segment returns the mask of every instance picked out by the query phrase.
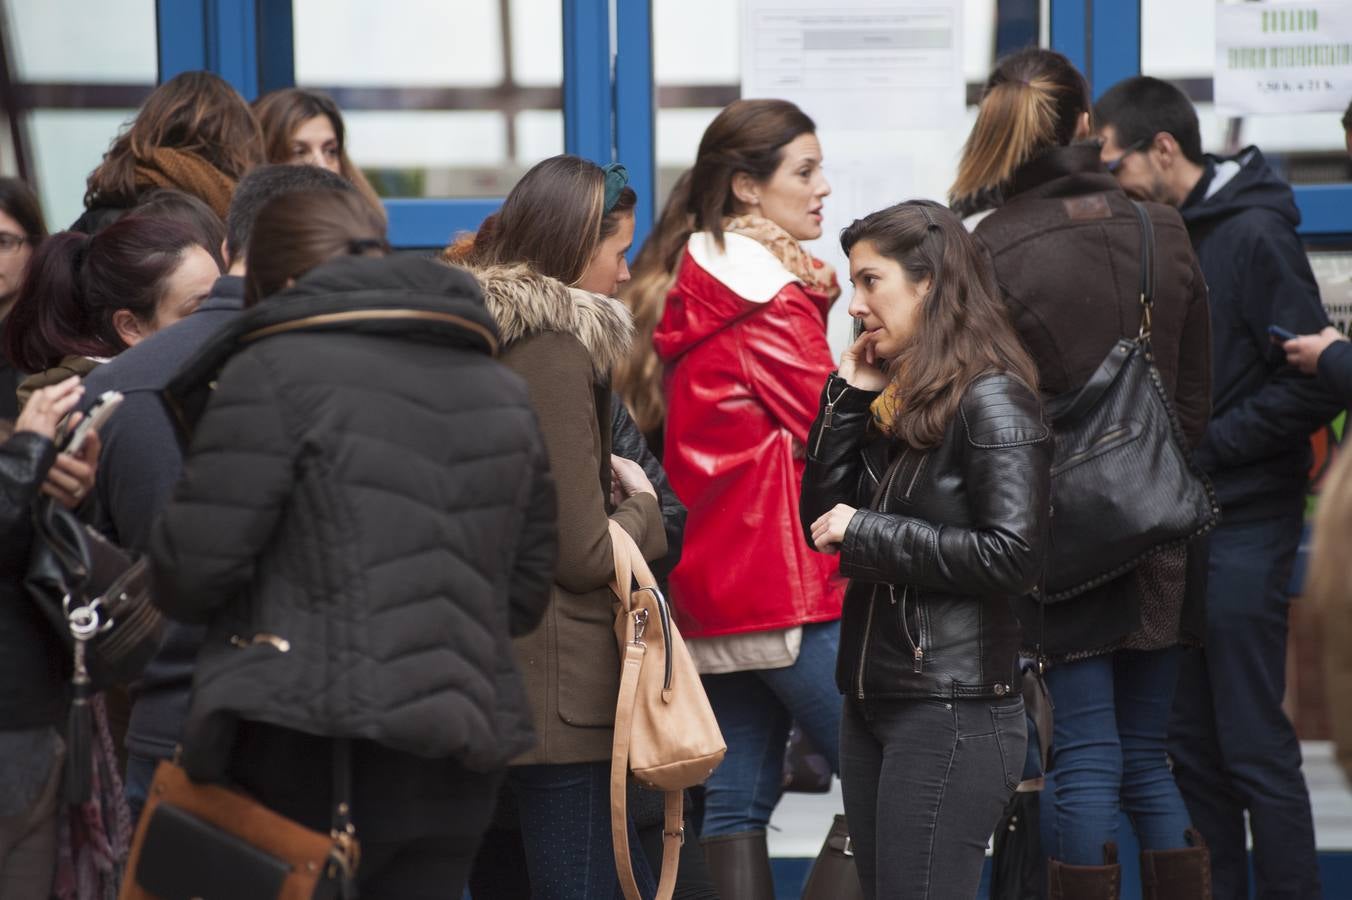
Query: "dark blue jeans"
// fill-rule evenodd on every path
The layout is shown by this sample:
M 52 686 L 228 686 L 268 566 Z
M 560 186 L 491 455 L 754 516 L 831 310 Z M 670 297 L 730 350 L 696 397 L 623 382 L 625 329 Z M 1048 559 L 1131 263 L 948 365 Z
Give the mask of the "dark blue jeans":
M 1070 865 L 1102 865 L 1104 843 L 1118 841 L 1119 810 L 1128 813 L 1143 850 L 1181 849 L 1187 846 L 1188 812 L 1168 765 L 1166 742 L 1170 711 L 1177 679 L 1180 651 L 1175 648 L 1148 652 L 1126 651 L 1051 667 L 1045 676 L 1055 706 L 1052 777 L 1041 817 L 1044 853 Z
M 1218 900 L 1245 900 L 1249 897 L 1245 821 L 1246 810 L 1252 835 L 1256 894 L 1260 899 L 1321 897 L 1311 810 L 1297 734 L 1282 708 L 1285 687 L 1288 607 L 1287 588 L 1302 530 L 1302 515 L 1295 511 L 1285 517 L 1221 525 L 1211 536 L 1205 648 L 1184 652 L 1168 745 L 1178 781 L 1193 821 L 1211 848 L 1214 897 Z
M 135 828 L 147 800 L 149 788 L 160 759 L 135 753 L 129 751 L 124 780 L 124 795 L 130 810 L 132 827 Z
M 614 861 L 610 820 L 609 761 L 583 764 L 518 766 L 510 768 L 506 787 L 512 790 L 519 810 L 521 835 L 533 900 L 623 900 Z M 631 861 L 639 891 L 645 899 L 656 894 L 656 883 L 645 859 L 638 835 L 631 821 L 628 828 Z
M 784 756 L 791 721 L 797 721 L 805 734 L 827 758 L 834 774 L 839 774 L 839 740 L 842 699 L 833 681 L 839 641 L 839 621 L 804 626 L 799 657 L 792 667 L 703 676 L 702 680 L 728 749 L 724 760 L 705 784 L 705 813 L 700 836 L 706 838 L 749 831 L 764 831 L 780 797 Z

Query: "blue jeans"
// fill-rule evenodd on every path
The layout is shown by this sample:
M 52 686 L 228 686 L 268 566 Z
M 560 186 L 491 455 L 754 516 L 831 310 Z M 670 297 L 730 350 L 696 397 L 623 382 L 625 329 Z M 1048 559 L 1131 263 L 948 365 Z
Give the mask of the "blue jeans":
M 1170 748 L 1178 781 L 1194 823 L 1212 849 L 1213 895 L 1218 900 L 1246 900 L 1249 896 L 1245 811 L 1253 839 L 1253 864 L 1257 896 L 1264 898 L 1316 898 L 1321 896 L 1311 809 L 1298 738 L 1282 707 L 1285 690 L 1288 601 L 1286 592 L 1303 526 L 1299 509 L 1284 517 L 1220 525 L 1211 535 L 1205 647 L 1185 653 L 1170 730 Z
M 129 752 L 124 779 L 124 796 L 130 810 L 132 827 L 134 830 L 146 803 L 150 786 L 160 759 Z
M 834 675 L 839 642 L 839 622 L 804 625 L 800 653 L 793 667 L 704 676 L 702 680 L 728 748 L 726 758 L 705 784 L 705 810 L 701 834 L 704 838 L 765 829 L 781 794 L 783 760 L 791 722 L 797 721 L 804 733 L 829 761 L 833 773 L 839 774 L 839 741 L 842 699 L 835 685 Z
M 1167 763 L 1167 732 L 1180 655 L 1178 648 L 1153 651 L 1125 651 L 1051 667 L 1045 676 L 1055 708 L 1051 790 L 1047 796 L 1052 806 L 1041 814 L 1045 854 L 1070 865 L 1103 865 L 1106 842 L 1116 842 L 1121 810 L 1128 814 L 1143 850 L 1181 849 L 1188 846 L 1184 835 L 1190 825 L 1188 812 Z
M 513 792 L 519 810 L 521 835 L 533 900 L 623 900 L 614 861 L 610 816 L 610 762 L 580 764 L 515 766 L 509 770 L 507 785 Z M 645 899 L 656 894 L 656 884 L 643 853 L 636 830 L 631 820 L 628 826 L 631 861 L 639 891 Z

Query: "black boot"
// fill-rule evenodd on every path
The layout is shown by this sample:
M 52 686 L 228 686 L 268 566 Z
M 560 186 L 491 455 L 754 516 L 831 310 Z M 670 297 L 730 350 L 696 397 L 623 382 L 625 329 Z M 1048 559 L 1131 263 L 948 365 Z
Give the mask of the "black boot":
M 1068 865 L 1054 859 L 1049 861 L 1048 876 L 1048 900 L 1119 900 L 1121 887 L 1121 868 L 1117 861 L 1117 847 L 1110 842 L 1104 845 L 1104 866 L 1078 866 Z
M 1143 900 L 1211 900 L 1212 896 L 1209 851 L 1200 833 L 1190 828 L 1185 834 L 1189 848 L 1141 852 L 1141 866 Z
M 750 831 L 702 839 L 703 846 L 709 869 L 721 900 L 774 900 L 775 895 L 765 831 Z

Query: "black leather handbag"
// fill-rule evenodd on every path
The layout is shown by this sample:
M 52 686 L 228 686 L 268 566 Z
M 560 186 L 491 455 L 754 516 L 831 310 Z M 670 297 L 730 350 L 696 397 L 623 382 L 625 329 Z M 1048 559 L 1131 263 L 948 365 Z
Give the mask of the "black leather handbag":
M 1133 203 L 1142 226 L 1141 296 L 1142 320 L 1137 338 L 1119 340 L 1083 388 L 1048 403 L 1055 439 L 1052 475 L 1052 545 L 1046 570 L 1048 602 L 1070 599 L 1127 573 L 1150 551 L 1197 538 L 1215 527 L 1221 513 L 1208 478 L 1194 465 L 1175 412 L 1153 360 L 1150 338 L 1154 288 L 1154 236 L 1149 214 L 1141 204 Z

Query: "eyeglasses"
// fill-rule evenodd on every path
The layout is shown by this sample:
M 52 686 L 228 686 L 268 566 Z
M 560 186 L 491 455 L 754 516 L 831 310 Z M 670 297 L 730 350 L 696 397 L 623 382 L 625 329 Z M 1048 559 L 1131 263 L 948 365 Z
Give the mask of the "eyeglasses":
M 28 237 L 8 232 L 0 232 L 0 255 L 11 255 L 17 251 L 21 246 L 29 241 Z
M 1143 138 L 1131 144 L 1115 159 L 1105 163 L 1105 167 L 1110 174 L 1116 174 L 1121 167 L 1124 161 L 1128 156 L 1145 148 L 1153 141 L 1153 137 Z

